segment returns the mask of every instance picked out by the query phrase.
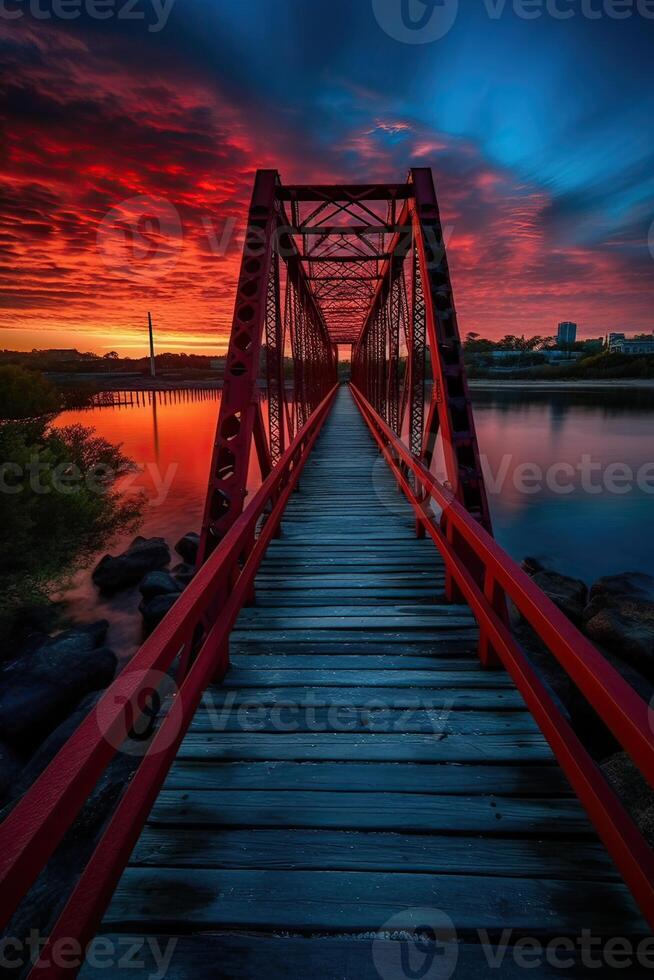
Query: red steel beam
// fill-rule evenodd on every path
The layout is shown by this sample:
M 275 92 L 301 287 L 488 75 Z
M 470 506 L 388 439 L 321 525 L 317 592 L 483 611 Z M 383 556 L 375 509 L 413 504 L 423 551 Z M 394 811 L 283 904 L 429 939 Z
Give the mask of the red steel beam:
M 225 366 L 225 374 L 202 527 L 198 564 L 203 563 L 242 511 L 246 493 L 251 446 L 257 408 L 256 393 L 262 337 L 265 321 L 274 232 L 277 216 L 275 210 L 278 175 L 275 170 L 257 171 L 248 218 L 248 227 L 242 259 L 229 346 Z
M 413 190 L 404 183 L 387 183 L 389 184 L 349 185 L 283 185 L 280 189 L 279 195 L 281 200 L 287 201 L 310 202 L 349 200 L 380 201 L 397 199 L 401 200 L 411 196 Z

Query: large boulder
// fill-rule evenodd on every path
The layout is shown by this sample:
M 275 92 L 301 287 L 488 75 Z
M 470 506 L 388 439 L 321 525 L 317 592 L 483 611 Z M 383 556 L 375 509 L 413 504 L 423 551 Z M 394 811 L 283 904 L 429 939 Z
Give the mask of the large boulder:
M 196 573 L 196 567 L 187 563 L 179 563 L 172 568 L 172 574 L 182 589 L 186 587 L 191 581 Z
M 43 771 L 73 733 L 102 696 L 102 692 L 92 692 L 82 699 L 71 714 L 67 717 L 51 732 L 34 753 L 9 792 L 8 799 L 12 800 L 19 797 L 27 790 Z
M 654 577 L 640 572 L 627 572 L 622 574 L 602 577 L 593 584 L 583 616 L 585 631 L 592 640 L 641 672 L 650 679 L 654 679 Z
M 157 626 L 172 607 L 179 596 L 179 592 L 161 595 L 161 594 L 141 602 L 139 608 L 142 613 L 144 628 L 147 635 Z
M 175 551 L 178 553 L 185 563 L 192 565 L 196 564 L 200 540 L 199 534 L 195 532 L 188 532 L 175 544 Z
M 148 539 L 138 536 L 125 552 L 117 556 L 105 555 L 100 561 L 92 573 L 93 582 L 104 592 L 115 592 L 138 583 L 148 572 L 164 568 L 171 561 L 170 549 L 162 537 L 154 537 Z
M 104 645 L 109 627 L 109 623 L 106 618 L 86 624 L 79 624 L 48 637 L 32 651 L 33 656 L 42 652 L 44 657 L 51 660 L 53 656 L 62 657 L 70 655 L 74 656 Z
M 654 602 L 654 577 L 640 572 L 628 572 L 620 574 L 602 577 L 593 584 L 590 591 L 590 601 L 604 601 L 607 605 L 616 600 L 624 598 Z
M 619 751 L 603 762 L 601 767 L 605 775 L 615 791 L 630 812 L 635 822 L 650 844 L 654 847 L 654 791 L 626 752 Z
M 569 577 L 548 569 L 541 569 L 532 575 L 533 580 L 570 620 L 576 624 L 580 624 L 588 597 L 588 588 L 583 581 Z
M 588 623 L 599 611 L 608 607 L 619 607 L 623 601 L 633 601 L 650 603 L 654 601 L 654 577 L 638 572 L 628 572 L 622 574 L 602 577 L 591 586 L 588 603 L 584 611 L 584 621 Z
M 594 642 L 612 652 L 626 663 L 634 667 L 650 679 L 654 681 L 654 602 L 621 600 L 596 612 L 585 624 L 585 631 Z
M 148 573 L 139 585 L 139 590 L 143 597 L 147 600 L 160 595 L 166 595 L 171 594 L 178 595 L 181 590 L 181 586 L 169 572 L 165 571 L 154 571 Z
M 0 738 L 16 748 L 19 753 L 28 754 L 59 724 L 73 711 L 81 699 L 89 693 L 104 688 L 113 680 L 117 663 L 116 655 L 108 648 L 96 646 L 103 639 L 106 628 L 105 622 L 77 630 L 68 630 L 49 640 L 37 650 L 22 657 L 4 669 L 0 675 Z

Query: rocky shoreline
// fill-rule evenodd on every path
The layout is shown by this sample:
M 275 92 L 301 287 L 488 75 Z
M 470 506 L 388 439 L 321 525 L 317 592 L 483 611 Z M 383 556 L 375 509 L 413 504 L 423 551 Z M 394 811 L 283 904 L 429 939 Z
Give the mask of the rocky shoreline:
M 545 568 L 534 558 L 526 558 L 522 565 L 533 580 L 570 620 L 579 629 L 590 639 L 606 659 L 649 706 L 652 728 L 654 733 L 654 577 L 638 572 L 629 572 L 600 578 L 589 587 L 584 582 Z M 654 847 L 654 791 L 555 659 L 540 643 L 533 632 L 518 615 L 514 615 L 513 630 L 548 683 L 576 733 L 599 765 L 645 837 Z
M 103 620 L 66 629 L 50 637 L 35 625 L 18 654 L 0 665 L 0 817 L 1 821 L 40 775 L 97 704 L 120 668 L 118 657 L 105 644 L 109 622 Z M 27 936 L 34 928 L 46 933 L 57 916 L 78 872 L 91 855 L 107 820 L 140 762 L 140 754 L 119 751 L 108 765 L 67 834 L 10 923 L 7 935 Z M 191 532 L 178 541 L 175 549 L 182 561 L 168 571 L 172 553 L 163 538 L 136 538 L 122 555 L 103 557 L 91 575 L 99 590 L 109 595 L 138 584 L 142 597 L 140 608 L 145 636 L 154 628 L 193 577 L 200 536 Z
M 30 786 L 93 707 L 116 676 L 120 659 L 105 643 L 109 624 L 107 619 L 71 627 L 51 636 L 35 627 L 15 656 L 6 659 L 0 668 L 0 807 L 9 808 Z M 92 572 L 92 578 L 101 593 L 114 594 L 137 584 L 142 597 L 139 609 L 142 615 L 144 635 L 148 635 L 161 620 L 194 576 L 199 539 L 197 533 L 191 532 L 177 542 L 176 551 L 182 560 L 168 571 L 172 559 L 170 550 L 163 538 L 136 538 L 125 552 L 117 556 L 105 555 Z
M 137 584 L 142 597 L 139 608 L 142 615 L 145 635 L 149 634 L 165 615 L 195 574 L 195 565 L 199 544 L 199 535 L 195 532 L 188 532 L 175 544 L 175 550 L 182 560 L 171 569 L 167 568 L 171 561 L 171 553 L 163 537 L 146 538 L 136 537 L 127 550 L 118 556 L 105 555 L 93 570 L 92 577 L 94 583 L 103 594 L 111 595 Z

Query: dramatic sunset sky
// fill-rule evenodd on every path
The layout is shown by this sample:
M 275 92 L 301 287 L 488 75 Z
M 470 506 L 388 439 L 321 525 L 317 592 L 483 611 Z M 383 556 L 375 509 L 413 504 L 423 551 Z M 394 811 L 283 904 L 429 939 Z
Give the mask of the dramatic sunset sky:
M 133 0 L 125 16 L 125 0 L 98 2 L 107 19 L 89 16 L 89 0 L 79 0 L 86 12 L 73 20 L 56 16 L 50 0 L 4 0 L 0 16 L 3 56 L 0 232 L 1 348 L 70 347 L 99 352 L 144 353 L 147 309 L 154 313 L 159 350 L 223 352 L 229 327 L 242 221 L 255 168 L 278 167 L 285 181 L 403 180 L 410 164 L 433 167 L 445 224 L 461 329 L 495 337 L 505 333 L 552 334 L 561 318 L 577 320 L 585 337 L 616 329 L 639 331 L 653 329 L 654 245 L 654 22 L 633 9 L 626 19 L 583 17 L 580 1 L 559 0 L 559 8 L 575 12 L 570 19 L 519 17 L 510 1 L 461 0 L 459 14 L 447 35 L 430 43 L 408 45 L 380 26 L 379 5 L 391 12 L 402 0 L 175 0 L 165 24 L 160 0 Z M 135 263 L 125 264 L 107 239 L 114 217 L 137 221 L 143 196 L 155 198 L 168 240 L 151 263 L 147 231 L 136 225 Z M 586 6 L 602 12 L 603 0 L 586 0 Z

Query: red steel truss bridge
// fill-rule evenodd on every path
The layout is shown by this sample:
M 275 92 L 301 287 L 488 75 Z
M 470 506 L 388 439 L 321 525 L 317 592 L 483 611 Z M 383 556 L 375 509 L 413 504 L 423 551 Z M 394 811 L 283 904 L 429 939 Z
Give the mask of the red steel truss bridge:
M 379 978 L 495 976 L 499 944 L 502 977 L 522 977 L 525 936 L 530 938 L 532 976 L 605 976 L 611 964 L 606 949 L 641 949 L 654 923 L 654 864 L 651 848 L 512 627 L 517 617 L 587 707 L 650 784 L 654 781 L 654 737 L 647 704 L 493 539 L 432 172 L 413 168 L 405 184 L 285 186 L 274 170 L 257 173 L 248 219 L 196 575 L 174 606 L 50 764 L 4 819 L 0 855 L 2 920 L 9 933 L 25 922 L 24 903 L 79 827 L 107 770 L 138 741 L 132 773 L 68 894 L 57 895 L 40 958 L 27 969 L 31 977 L 61 977 L 77 972 L 55 954 L 68 939 L 87 945 L 97 934 L 114 945 L 133 936 L 154 973 L 153 944 L 176 939 L 167 977 Z M 339 356 L 351 359 L 351 381 L 339 386 Z M 640 956 L 623 975 L 650 976 Z M 435 452 L 448 478 L 440 483 L 432 473 Z M 89 961 L 82 976 L 109 975 Z

